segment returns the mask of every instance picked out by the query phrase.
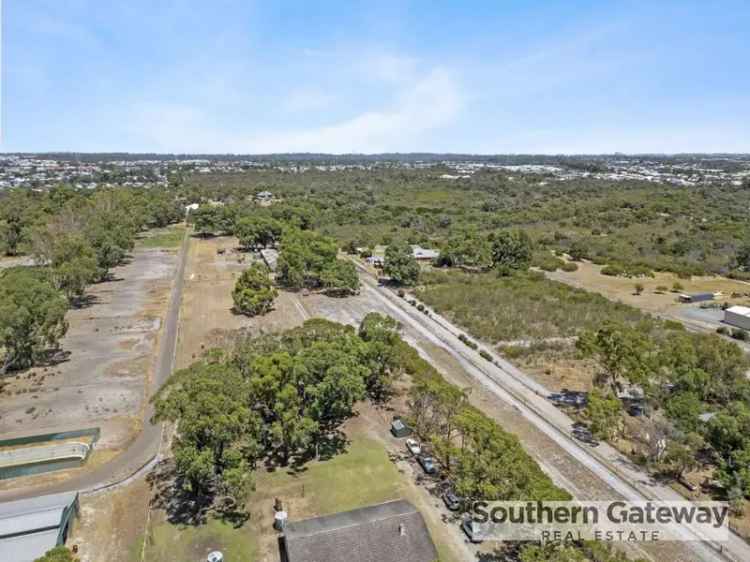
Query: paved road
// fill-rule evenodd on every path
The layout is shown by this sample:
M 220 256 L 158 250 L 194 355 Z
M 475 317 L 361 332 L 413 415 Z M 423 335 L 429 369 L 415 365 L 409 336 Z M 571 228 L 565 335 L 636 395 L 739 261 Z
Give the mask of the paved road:
M 546 390 L 518 369 L 498 356 L 494 356 L 495 363 L 489 362 L 460 342 L 457 336 L 461 333 L 460 329 L 435 313 L 428 318 L 391 291 L 379 285 L 368 271 L 360 267 L 365 274 L 361 277 L 367 293 L 387 306 L 401 322 L 418 331 L 425 339 L 448 350 L 469 374 L 507 403 L 513 405 L 520 413 L 540 430 L 550 437 L 581 464 L 624 498 L 631 501 L 659 500 L 684 501 L 683 497 L 670 488 L 658 484 L 629 460 L 607 444 L 603 444 L 595 450 L 582 445 L 571 437 L 572 420 L 548 401 Z M 750 560 L 750 546 L 733 533 L 729 541 L 721 546 L 704 542 L 685 542 L 682 546 L 690 560 L 698 560 L 716 562 L 731 560 L 738 561 Z
M 125 451 L 109 462 L 92 470 L 54 485 L 22 489 L 0 493 L 0 502 L 47 494 L 70 491 L 79 491 L 83 493 L 97 492 L 130 480 L 146 471 L 158 461 L 163 429 L 163 424 L 152 424 L 153 407 L 149 401 L 144 408 L 143 429 Z M 154 370 L 154 382 L 147 391 L 148 397 L 161 387 L 173 371 L 175 358 L 178 329 L 179 313 L 182 296 L 185 268 L 190 237 L 187 228 L 180 250 L 179 259 L 163 330 L 159 340 L 159 348 Z

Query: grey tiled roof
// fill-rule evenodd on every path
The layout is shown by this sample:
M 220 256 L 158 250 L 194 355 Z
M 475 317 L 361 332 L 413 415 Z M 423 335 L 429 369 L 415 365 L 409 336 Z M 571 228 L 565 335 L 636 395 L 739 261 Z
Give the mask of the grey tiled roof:
M 402 499 L 382 504 L 317 518 L 288 523 L 285 530 L 285 540 L 288 562 L 434 562 L 438 557 L 436 549 L 421 515 L 412 504 Z

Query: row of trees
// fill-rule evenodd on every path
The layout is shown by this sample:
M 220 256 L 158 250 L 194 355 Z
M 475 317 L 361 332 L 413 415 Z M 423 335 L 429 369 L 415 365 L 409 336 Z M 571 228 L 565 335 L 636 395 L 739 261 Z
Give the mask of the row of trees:
M 450 477 L 457 492 L 469 501 L 484 500 L 566 500 L 571 498 L 566 491 L 556 487 L 535 461 L 525 452 L 517 437 L 505 431 L 493 420 L 469 404 L 467 391 L 449 383 L 411 347 L 404 345 L 401 349 L 401 361 L 415 381 L 409 392 L 410 423 L 423 441 L 431 443 L 435 455 L 442 464 L 444 474 Z
M 215 352 L 188 368 L 174 374 L 168 383 L 154 398 L 156 419 L 177 422 L 177 435 L 173 447 L 177 471 L 184 481 L 187 491 L 199 496 L 214 491 L 239 501 L 252 485 L 252 470 L 261 459 L 279 463 L 302 462 L 326 448 L 334 447 L 339 425 L 351 415 L 356 402 L 367 397 L 380 400 L 389 394 L 392 380 L 400 371 L 393 348 L 399 340 L 397 324 L 391 319 L 372 313 L 365 318 L 357 331 L 350 327 L 322 320 L 309 320 L 301 327 L 281 334 L 241 341 L 232 353 Z
M 718 477 L 727 490 L 750 497 L 750 383 L 746 376 L 750 362 L 738 345 L 712 334 L 696 334 L 655 322 L 643 322 L 637 325 L 608 324 L 597 330 L 584 333 L 576 345 L 583 355 L 594 358 L 599 366 L 600 374 L 596 381 L 599 390 L 592 394 L 587 410 L 594 431 L 602 437 L 610 437 L 618 431 L 621 402 L 615 397 L 626 386 L 633 385 L 643 389 L 649 406 L 655 410 L 662 410 L 671 422 L 670 427 L 655 428 L 653 438 L 667 441 L 666 448 L 654 448 L 654 460 L 657 469 L 679 477 L 698 466 L 698 452 L 713 457 L 718 468 Z M 713 414 L 708 421 L 701 421 L 700 414 Z
M 523 230 L 507 230 L 495 232 L 489 235 L 481 235 L 475 228 L 458 229 L 448 240 L 446 247 L 441 253 L 436 263 L 443 266 L 458 267 L 480 271 L 495 267 L 500 275 L 508 276 L 514 272 L 527 270 L 531 262 L 533 247 L 531 240 Z M 395 284 L 411 286 L 418 282 L 420 270 L 419 266 L 413 255 L 411 246 L 404 241 L 398 241 L 389 245 L 384 256 L 384 272 Z
M 26 368 L 55 350 L 66 331 L 65 314 L 69 305 L 77 306 L 81 303 L 88 285 L 107 279 L 112 268 L 122 264 L 133 247 L 136 234 L 144 228 L 164 225 L 179 219 L 182 214 L 173 194 L 161 190 L 101 189 L 84 191 L 61 185 L 46 192 L 11 190 L 0 197 L 0 247 L 6 255 L 26 254 L 33 257 L 37 266 L 13 268 L 0 274 L 0 373 Z

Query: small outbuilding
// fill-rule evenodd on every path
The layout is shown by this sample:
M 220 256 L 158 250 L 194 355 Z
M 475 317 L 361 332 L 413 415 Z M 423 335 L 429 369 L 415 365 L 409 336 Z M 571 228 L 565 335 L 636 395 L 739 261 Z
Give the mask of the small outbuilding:
M 0 504 L 0 561 L 31 562 L 40 557 L 53 548 L 65 543 L 71 524 L 78 512 L 78 492 L 71 492 L 35 497 Z
M 743 306 L 733 306 L 725 310 L 724 321 L 726 324 L 750 331 L 750 308 Z
M 686 303 L 693 303 L 711 301 L 715 299 L 716 295 L 713 293 L 698 293 L 694 294 L 680 294 L 678 298 L 681 302 Z

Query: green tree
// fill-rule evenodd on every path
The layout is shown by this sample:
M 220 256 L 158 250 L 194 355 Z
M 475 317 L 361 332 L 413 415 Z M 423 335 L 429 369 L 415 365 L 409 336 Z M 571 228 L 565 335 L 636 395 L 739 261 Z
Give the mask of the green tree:
M 251 402 L 248 385 L 239 372 L 233 365 L 218 361 L 211 363 L 197 363 L 186 369 L 175 373 L 154 398 L 155 420 L 177 422 L 177 434 L 173 446 L 177 471 L 184 479 L 188 490 L 197 496 L 208 492 L 218 479 L 220 483 L 226 470 L 236 468 L 242 458 L 252 466 L 258 460 L 254 456 L 260 448 L 261 434 L 261 418 L 248 406 Z M 249 458 L 231 452 L 234 445 L 240 441 L 248 444 L 245 448 Z
M 596 388 L 589 395 L 587 405 L 584 413 L 590 423 L 590 428 L 593 436 L 600 439 L 608 439 L 614 436 L 618 432 L 620 425 L 621 409 L 622 411 L 620 400 L 611 394 L 604 394 Z
M 475 228 L 470 228 L 453 232 L 444 250 L 441 254 L 439 260 L 441 264 L 452 266 L 464 266 L 478 268 L 484 268 L 489 267 L 492 263 L 492 248 L 489 240 L 485 237 L 480 235 Z
M 320 277 L 320 281 L 328 294 L 340 296 L 356 294 L 360 286 L 359 278 L 356 267 L 352 262 L 341 260 L 336 260 L 322 271 Z
M 416 284 L 418 280 L 420 271 L 419 265 L 413 255 L 413 249 L 404 241 L 391 243 L 386 250 L 384 258 L 384 273 L 390 277 L 392 281 L 400 285 L 412 286 Z
M 235 310 L 249 316 L 264 314 L 271 310 L 274 300 L 279 292 L 274 288 L 270 279 L 268 270 L 264 265 L 256 263 L 244 271 L 236 282 L 232 295 Z
M 68 306 L 66 299 L 45 280 L 43 276 L 24 267 L 7 271 L 0 278 L 0 347 L 5 352 L 0 368 L 0 374 L 4 374 L 11 369 L 20 369 L 32 366 L 35 360 L 44 354 L 48 349 L 56 347 L 67 330 L 65 316 Z
M 48 551 L 41 557 L 36 559 L 35 562 L 75 562 L 76 559 L 73 556 L 70 550 L 64 546 L 57 546 Z
M 282 223 L 271 218 L 258 215 L 244 215 L 236 223 L 234 229 L 234 234 L 238 238 L 241 247 L 254 249 L 265 248 L 276 243 L 280 239 L 282 232 Z
M 584 356 L 596 358 L 602 370 L 595 382 L 601 385 L 609 385 L 613 394 L 617 395 L 622 388 L 622 384 L 626 381 L 632 384 L 646 386 L 649 382 L 650 376 L 654 372 L 653 343 L 644 332 L 645 326 L 633 327 L 622 324 L 608 323 L 595 332 L 584 332 L 576 343 L 578 349 Z
M 494 234 L 492 238 L 492 254 L 493 264 L 501 274 L 507 275 L 513 271 L 522 271 L 528 269 L 531 261 L 533 247 L 530 239 L 524 231 L 518 230 L 512 231 L 501 231 Z
M 64 292 L 71 302 L 75 302 L 82 297 L 86 289 L 100 275 L 95 251 L 89 242 L 80 235 L 68 235 L 55 240 L 52 246 L 53 250 L 49 258 L 49 262 L 51 269 L 51 275 L 54 285 Z

